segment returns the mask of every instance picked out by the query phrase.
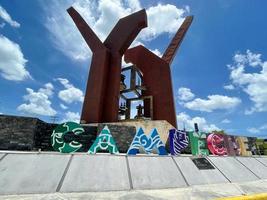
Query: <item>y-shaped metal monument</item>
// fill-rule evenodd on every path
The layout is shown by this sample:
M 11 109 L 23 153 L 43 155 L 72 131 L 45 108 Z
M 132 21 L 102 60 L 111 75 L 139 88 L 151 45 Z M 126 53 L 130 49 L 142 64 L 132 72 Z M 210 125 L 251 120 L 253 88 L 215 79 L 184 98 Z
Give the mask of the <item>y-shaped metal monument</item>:
M 67 10 L 89 47 L 93 53 L 84 101 L 82 110 L 81 119 L 81 123 L 89 123 L 112 122 L 118 121 L 119 100 L 120 90 L 121 66 L 121 59 L 123 55 L 140 31 L 147 26 L 147 18 L 145 10 L 142 10 L 120 19 L 103 43 L 101 41 L 76 10 L 72 6 Z

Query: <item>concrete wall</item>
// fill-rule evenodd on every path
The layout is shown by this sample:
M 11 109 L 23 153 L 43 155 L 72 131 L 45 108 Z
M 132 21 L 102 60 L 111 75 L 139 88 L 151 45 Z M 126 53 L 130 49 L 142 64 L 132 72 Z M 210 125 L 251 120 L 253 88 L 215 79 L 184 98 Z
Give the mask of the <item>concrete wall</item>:
M 217 169 L 221 171 L 230 182 L 235 182 L 250 181 L 254 181 L 259 179 L 255 174 L 251 172 L 248 168 L 242 164 L 234 157 L 218 157 L 212 156 L 208 158 L 216 167 Z M 254 158 L 250 158 L 253 160 L 254 160 Z
M 145 189 L 166 188 L 182 187 L 186 186 L 186 182 L 183 177 L 172 158 L 168 156 L 129 156 L 128 159 L 132 182 L 133 184 L 133 189 Z
M 193 185 L 210 184 L 220 183 L 229 182 L 224 176 L 224 175 L 220 173 L 220 172 L 217 168 L 210 170 L 199 170 L 196 166 L 192 161 L 189 156 L 180 156 L 178 157 L 174 157 L 174 159 L 177 164 L 181 170 L 183 174 L 189 185 Z
M 65 177 L 60 191 L 65 192 L 79 192 L 94 191 L 129 190 L 130 188 L 130 184 L 128 176 L 127 165 L 125 156 L 112 156 L 108 154 L 104 155 L 104 154 L 91 155 L 83 154 L 78 155 L 74 155 L 72 159 L 69 167 L 68 172 Z
M 56 192 L 57 187 L 60 181 L 68 162 L 70 155 L 40 154 L 9 154 L 0 161 L 0 194 L 10 194 L 33 193 L 43 193 Z
M 63 154 L 52 152 L 18 152 L 2 151 L 0 154 L 0 195 L 7 194 L 47 193 L 60 192 L 80 192 L 128 190 L 145 189 L 181 188 L 193 185 L 199 185 L 219 183 L 240 182 L 259 180 L 266 180 L 267 167 L 259 161 L 267 158 L 256 157 L 217 157 L 213 156 L 207 157 L 216 169 L 206 170 L 199 170 L 191 160 L 192 156 L 179 156 L 175 157 L 169 156 L 145 155 L 127 156 L 122 154 L 118 155 L 102 154 L 90 155 L 83 153 L 67 154 Z
M 252 159 L 249 157 L 237 157 L 237 160 L 240 162 L 256 175 L 258 178 L 263 179 L 267 179 L 267 167 L 258 160 L 256 159 Z

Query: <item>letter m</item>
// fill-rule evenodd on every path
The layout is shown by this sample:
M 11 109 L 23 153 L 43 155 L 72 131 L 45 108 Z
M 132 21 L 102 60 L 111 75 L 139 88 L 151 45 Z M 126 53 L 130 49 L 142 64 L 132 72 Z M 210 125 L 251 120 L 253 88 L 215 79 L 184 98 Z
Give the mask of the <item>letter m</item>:
M 167 152 L 163 143 L 161 140 L 159 135 L 156 129 L 155 128 L 151 131 L 150 135 L 147 136 L 144 132 L 142 128 L 139 128 L 128 150 L 127 154 L 130 155 L 135 155 L 140 152 L 139 151 L 140 147 L 141 147 L 149 154 L 151 153 L 153 149 L 156 149 L 159 155 L 167 155 Z

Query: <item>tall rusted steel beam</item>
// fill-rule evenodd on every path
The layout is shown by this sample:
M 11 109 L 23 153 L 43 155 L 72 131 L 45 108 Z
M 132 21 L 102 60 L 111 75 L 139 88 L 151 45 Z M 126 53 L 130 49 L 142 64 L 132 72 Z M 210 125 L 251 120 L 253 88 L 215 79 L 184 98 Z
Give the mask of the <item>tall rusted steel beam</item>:
M 170 66 L 175 56 L 177 51 L 181 44 L 185 35 L 191 24 L 193 20 L 193 16 L 188 16 L 184 21 L 178 30 L 170 43 L 168 47 L 165 51 L 162 57 L 163 61 L 164 59 Z
M 111 32 L 108 36 L 104 43 L 106 47 L 110 50 L 111 54 L 109 66 L 109 75 L 107 81 L 107 87 L 105 96 L 103 118 L 103 122 L 111 122 L 118 121 L 119 100 L 120 92 L 121 65 L 121 60 L 123 55 L 128 48 L 141 30 L 147 26 L 147 15 L 144 9 L 125 17 L 120 19 Z
M 75 23 L 76 25 L 83 37 L 90 49 L 94 52 L 101 48 L 105 48 L 105 47 L 101 41 L 94 32 L 88 25 L 79 13 L 72 7 L 70 7 L 67 11 Z
M 94 32 L 87 24 L 77 11 L 71 6 L 67 11 L 72 18 L 83 37 L 89 47 L 92 51 L 92 56 L 91 65 L 88 78 L 82 110 L 80 119 L 82 123 L 96 123 L 102 121 L 103 107 L 106 90 L 107 79 L 109 67 L 110 52 L 101 41 Z
M 81 116 L 81 122 L 86 123 L 114 122 L 118 120 L 119 100 L 119 92 L 121 68 L 121 60 L 122 56 L 141 30 L 143 28 L 147 26 L 147 18 L 145 10 L 141 10 L 119 20 L 103 44 L 101 41 L 83 19 L 75 9 L 71 7 L 67 10 L 93 53 L 84 101 Z

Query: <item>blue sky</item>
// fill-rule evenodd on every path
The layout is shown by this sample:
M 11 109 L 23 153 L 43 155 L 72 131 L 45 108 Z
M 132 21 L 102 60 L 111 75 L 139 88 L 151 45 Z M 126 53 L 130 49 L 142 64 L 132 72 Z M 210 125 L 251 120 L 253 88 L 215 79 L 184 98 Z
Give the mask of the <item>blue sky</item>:
M 52 1 L 36 0 L 21 1 L 17 0 L 0 0 L 0 113 L 6 114 L 32 116 L 37 117 L 46 121 L 51 121 L 51 116 L 57 116 L 59 122 L 63 120 L 78 120 L 80 113 L 92 54 L 65 10 L 72 5 L 78 10 L 103 41 L 119 18 L 143 8 L 147 9 L 149 27 L 143 30 L 132 45 L 142 44 L 159 55 L 163 53 L 170 40 L 186 16 L 194 14 L 194 20 L 172 64 L 172 78 L 175 97 L 177 118 L 179 127 L 192 128 L 194 122 L 199 123 L 201 129 L 207 131 L 218 129 L 224 129 L 228 134 L 267 137 L 267 26 L 265 22 L 267 15 L 265 11 L 267 2 L 258 0 L 237 0 L 233 1 L 215 0 L 197 1 L 193 0 L 167 1 L 140 1 L 136 0 L 116 1 L 105 0 L 97 1 L 50 0 Z

